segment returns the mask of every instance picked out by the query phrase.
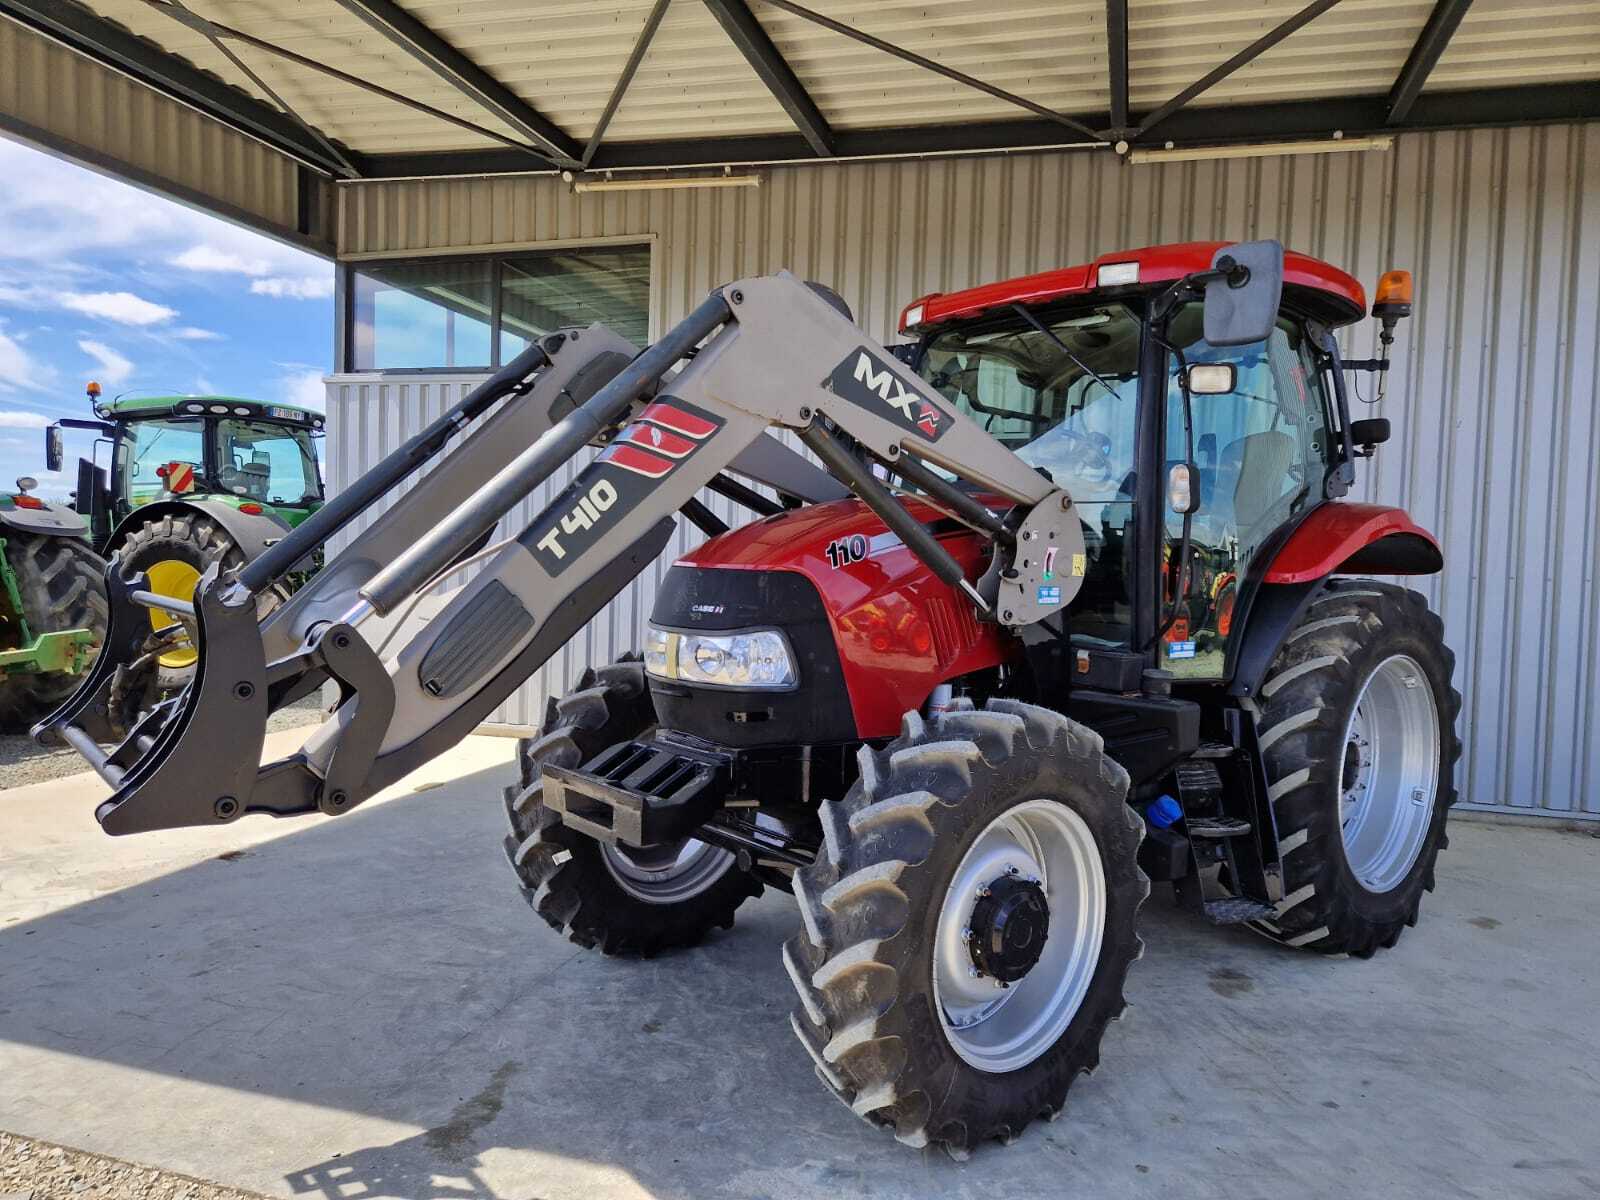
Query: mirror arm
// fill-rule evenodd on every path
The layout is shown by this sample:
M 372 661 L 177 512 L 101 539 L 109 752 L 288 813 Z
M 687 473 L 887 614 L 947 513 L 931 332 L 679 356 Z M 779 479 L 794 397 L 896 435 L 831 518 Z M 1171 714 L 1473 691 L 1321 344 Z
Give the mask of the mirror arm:
M 1168 611 L 1164 600 L 1162 605 L 1163 613 L 1150 640 L 1140 650 L 1146 653 L 1162 640 L 1177 619 L 1181 607 L 1187 600 L 1188 583 L 1187 576 L 1192 533 L 1192 518 L 1197 505 L 1192 502 L 1183 516 L 1177 580 L 1174 589 L 1174 598 Z M 1185 434 L 1185 462 L 1194 464 L 1194 450 L 1191 399 L 1188 385 L 1186 357 L 1181 349 L 1171 344 L 1158 334 L 1151 333 L 1154 340 L 1177 359 L 1179 386 L 1182 399 Z M 1197 472 L 1192 472 L 1190 487 L 1198 490 L 1200 483 Z

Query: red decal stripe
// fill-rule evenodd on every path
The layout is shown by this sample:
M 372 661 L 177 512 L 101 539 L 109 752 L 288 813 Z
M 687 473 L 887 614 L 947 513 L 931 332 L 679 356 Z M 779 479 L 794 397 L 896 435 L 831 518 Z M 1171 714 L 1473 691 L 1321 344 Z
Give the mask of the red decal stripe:
M 671 472 L 675 466 L 673 462 L 642 450 L 632 445 L 618 442 L 609 447 L 598 456 L 598 461 L 608 462 L 623 469 L 652 478 L 660 478 Z
M 640 418 L 697 440 L 702 440 L 716 431 L 718 427 L 716 423 L 687 413 L 669 404 L 658 402 L 647 406 L 640 414 Z
M 676 459 L 684 458 L 695 449 L 697 443 L 652 425 L 634 424 L 625 429 L 619 440 L 636 444 Z

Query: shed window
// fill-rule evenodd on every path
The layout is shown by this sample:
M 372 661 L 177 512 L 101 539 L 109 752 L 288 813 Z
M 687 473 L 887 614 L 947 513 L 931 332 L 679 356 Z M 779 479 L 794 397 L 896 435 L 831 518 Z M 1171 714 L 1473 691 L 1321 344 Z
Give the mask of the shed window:
M 489 370 L 511 359 L 536 337 L 557 328 L 602 322 L 642 347 L 648 339 L 650 248 L 648 244 L 566 248 L 461 259 L 389 260 L 353 269 L 349 278 L 349 370 Z

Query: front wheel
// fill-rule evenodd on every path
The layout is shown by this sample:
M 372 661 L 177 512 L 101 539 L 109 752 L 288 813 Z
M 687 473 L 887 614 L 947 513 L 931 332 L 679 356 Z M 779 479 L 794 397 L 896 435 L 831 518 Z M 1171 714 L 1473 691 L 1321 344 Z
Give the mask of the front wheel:
M 958 1159 L 988 1139 L 1009 1140 L 1034 1118 L 1058 1113 L 1074 1078 L 1096 1067 L 1104 1030 L 1124 1010 L 1124 976 L 1141 949 L 1134 919 L 1150 885 L 1136 864 L 1142 824 L 1125 804 L 1128 775 L 1105 755 L 1098 735 L 1053 711 L 998 699 L 983 710 L 954 710 L 929 723 L 908 713 L 899 738 L 881 751 L 861 750 L 861 777 L 841 803 L 822 806 L 823 846 L 815 863 L 797 873 L 794 885 L 803 927 L 785 946 L 784 961 L 801 1001 L 791 1020 L 825 1084 L 859 1115 L 912 1145 L 939 1144 Z
M 542 764 L 576 768 L 608 747 L 643 735 L 656 722 L 641 660 L 631 656 L 597 670 L 587 670 L 572 693 L 550 701 L 541 737 L 519 743 L 520 781 L 504 792 L 511 832 L 503 846 L 530 908 L 552 927 L 578 945 L 612 955 L 647 956 L 696 944 L 713 928 L 731 928 L 738 906 L 762 892 L 762 884 L 738 868 L 734 854 L 695 839 L 645 852 L 606 845 L 564 825 L 559 814 L 543 805 Z
M 1423 893 L 1433 890 L 1435 859 L 1446 843 L 1446 812 L 1455 801 L 1454 768 L 1461 749 L 1454 729 L 1461 698 L 1450 686 L 1454 657 L 1443 641 L 1443 624 L 1417 592 L 1362 579 L 1334 581 L 1311 606 L 1278 653 L 1259 692 L 1257 731 L 1279 838 L 1281 883 L 1277 917 L 1256 927 L 1288 945 L 1364 957 L 1396 943 L 1405 927 L 1416 924 Z
M 21 634 L 25 627 L 32 642 L 42 634 L 87 628 L 92 635 L 85 661 L 92 663 L 104 641 L 109 620 L 104 584 L 105 564 L 84 538 L 30 534 L 7 528 L 3 533 L 4 553 L 21 611 L 13 613 L 8 589 L 0 590 L 0 649 L 22 649 L 25 644 Z M 19 734 L 57 708 L 82 683 L 81 675 L 14 670 L 0 673 L 0 731 Z

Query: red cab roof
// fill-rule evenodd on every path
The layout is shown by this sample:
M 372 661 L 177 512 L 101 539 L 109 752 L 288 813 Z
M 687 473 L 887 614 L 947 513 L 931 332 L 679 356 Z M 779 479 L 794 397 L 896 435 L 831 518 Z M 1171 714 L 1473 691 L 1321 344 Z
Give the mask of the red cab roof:
M 1231 243 L 1213 241 L 1163 245 L 1102 255 L 1091 263 L 1058 269 L 945 294 L 936 293 L 916 299 L 901 313 L 901 330 L 973 316 L 998 307 L 1019 303 L 1034 305 L 1068 296 L 1126 287 L 1142 288 L 1208 269 L 1217 250 Z M 1316 293 L 1325 318 L 1336 324 L 1346 324 L 1366 314 L 1366 298 L 1362 284 L 1351 275 L 1327 263 L 1292 251 L 1285 251 L 1285 288 L 1303 289 Z M 1137 263 L 1137 281 L 1100 283 L 1102 268 Z M 919 306 L 923 309 L 919 320 L 907 322 Z

